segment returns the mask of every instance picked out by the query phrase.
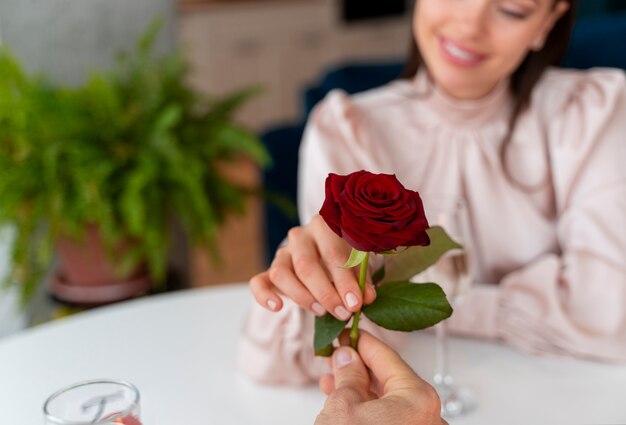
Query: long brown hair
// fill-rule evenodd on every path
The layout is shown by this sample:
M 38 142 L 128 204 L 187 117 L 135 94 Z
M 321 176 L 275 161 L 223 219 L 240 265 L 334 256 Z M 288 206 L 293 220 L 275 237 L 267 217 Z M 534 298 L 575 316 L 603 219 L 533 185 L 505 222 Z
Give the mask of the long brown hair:
M 500 157 L 504 172 L 508 179 L 518 187 L 523 187 L 523 185 L 515 181 L 511 176 L 507 166 L 506 152 L 519 117 L 529 107 L 532 91 L 538 81 L 549 66 L 559 65 L 563 59 L 568 49 L 575 18 L 578 0 L 568 0 L 569 8 L 555 24 L 545 41 L 544 47 L 539 51 L 530 51 L 511 77 L 510 84 L 510 91 L 513 97 L 514 101 L 507 132 L 500 147 Z M 414 78 L 423 62 L 414 34 L 412 34 L 408 58 L 400 78 Z M 555 7 L 559 0 L 554 0 Z

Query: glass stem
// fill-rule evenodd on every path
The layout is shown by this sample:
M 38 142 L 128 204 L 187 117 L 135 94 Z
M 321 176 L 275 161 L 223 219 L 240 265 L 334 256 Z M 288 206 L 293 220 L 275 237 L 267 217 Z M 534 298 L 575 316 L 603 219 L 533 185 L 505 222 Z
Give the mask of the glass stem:
M 358 342 L 359 336 L 358 325 L 360 320 L 361 310 L 360 308 L 354 315 L 352 326 L 350 332 L 350 343 L 352 348 L 357 349 Z M 364 300 L 365 290 L 365 281 L 367 274 L 368 265 L 369 257 L 369 252 L 367 252 L 363 260 L 360 265 L 359 282 L 358 282 L 362 297 Z
M 451 384 L 451 380 L 449 366 L 448 331 L 448 324 L 447 320 L 444 320 L 435 327 L 436 339 L 436 366 L 434 378 L 434 381 L 437 386 L 447 386 Z

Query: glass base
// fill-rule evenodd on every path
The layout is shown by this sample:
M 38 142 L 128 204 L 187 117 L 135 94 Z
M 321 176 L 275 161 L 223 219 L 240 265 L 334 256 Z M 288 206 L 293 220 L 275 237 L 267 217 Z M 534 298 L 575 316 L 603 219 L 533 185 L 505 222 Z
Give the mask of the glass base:
M 465 388 L 460 388 L 454 385 L 454 384 L 449 376 L 444 379 L 436 379 L 439 377 L 435 377 L 435 387 L 440 398 L 441 402 L 441 414 L 444 419 L 448 419 L 460 416 L 472 411 L 477 407 L 477 400 L 473 392 Z

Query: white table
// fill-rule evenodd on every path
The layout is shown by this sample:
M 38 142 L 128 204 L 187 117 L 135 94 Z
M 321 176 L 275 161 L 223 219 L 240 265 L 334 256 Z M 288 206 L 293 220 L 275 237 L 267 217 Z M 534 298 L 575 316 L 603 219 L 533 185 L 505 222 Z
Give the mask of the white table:
M 105 377 L 129 380 L 138 386 L 142 394 L 143 420 L 146 425 L 187 425 L 204 424 L 227 425 L 263 424 L 280 425 L 311 425 L 325 399 L 316 386 L 305 388 L 272 388 L 251 383 L 235 369 L 236 344 L 241 324 L 251 300 L 247 288 L 243 284 L 212 289 L 193 290 L 146 298 L 80 314 L 31 329 L 15 336 L 0 340 L 0 424 L 5 425 L 37 425 L 42 423 L 41 407 L 46 396 L 58 388 L 80 380 Z M 568 359 L 533 358 L 494 344 L 453 338 L 451 342 L 453 369 L 458 381 L 473 387 L 481 404 L 474 413 L 450 423 L 455 425 L 606 424 L 626 424 L 626 367 L 591 363 Z M 433 336 L 427 333 L 417 333 L 403 354 L 423 376 L 430 376 L 433 365 Z

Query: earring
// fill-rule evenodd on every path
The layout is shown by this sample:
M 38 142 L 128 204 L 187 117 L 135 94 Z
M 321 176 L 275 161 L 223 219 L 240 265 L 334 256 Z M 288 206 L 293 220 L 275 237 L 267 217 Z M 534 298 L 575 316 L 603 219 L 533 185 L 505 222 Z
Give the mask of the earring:
M 539 51 L 543 49 L 545 41 L 543 38 L 540 37 L 536 39 L 535 40 L 532 45 L 532 49 L 536 51 Z

